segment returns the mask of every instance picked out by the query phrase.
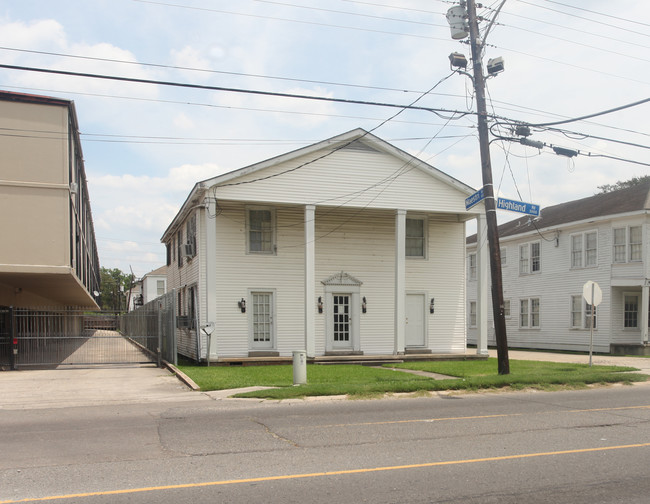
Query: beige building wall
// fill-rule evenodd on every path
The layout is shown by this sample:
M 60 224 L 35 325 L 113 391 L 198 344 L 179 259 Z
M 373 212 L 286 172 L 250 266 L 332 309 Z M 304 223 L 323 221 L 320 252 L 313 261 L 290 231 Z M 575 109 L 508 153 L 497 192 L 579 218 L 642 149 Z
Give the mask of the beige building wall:
M 99 269 L 92 220 L 89 229 L 85 219 L 91 219 L 83 209 L 88 206 L 85 182 L 73 104 L 67 101 L 0 92 L 0 127 L 5 133 L 0 136 L 0 228 L 3 236 L 0 242 L 0 305 L 29 306 L 34 304 L 96 306 L 90 291 L 100 288 L 93 272 Z M 77 181 L 70 180 L 70 173 Z

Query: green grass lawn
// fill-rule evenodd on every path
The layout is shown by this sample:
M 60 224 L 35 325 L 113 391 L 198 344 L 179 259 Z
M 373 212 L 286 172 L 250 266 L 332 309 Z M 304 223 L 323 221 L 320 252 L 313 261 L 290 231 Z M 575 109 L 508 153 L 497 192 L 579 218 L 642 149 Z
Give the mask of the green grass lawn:
M 543 390 L 551 390 L 561 388 L 582 388 L 591 384 L 628 383 L 648 380 L 647 374 L 631 373 L 635 368 L 608 366 L 589 366 L 585 364 L 551 363 L 547 362 L 510 360 L 510 375 L 497 375 L 497 359 L 491 358 L 484 361 L 440 361 L 403 363 L 380 369 L 357 365 L 307 365 L 307 385 L 293 386 L 293 370 L 291 365 L 248 366 L 238 367 L 211 367 L 188 365 L 178 365 L 179 369 L 189 376 L 204 390 L 218 390 L 257 386 L 275 387 L 271 389 L 236 395 L 239 397 L 251 397 L 275 399 L 299 398 L 309 396 L 347 395 L 353 398 L 381 396 L 387 393 L 397 393 L 426 391 L 495 389 L 508 387 L 514 389 L 533 388 Z M 394 367 L 432 372 L 456 377 L 452 379 L 439 380 L 390 369 Z

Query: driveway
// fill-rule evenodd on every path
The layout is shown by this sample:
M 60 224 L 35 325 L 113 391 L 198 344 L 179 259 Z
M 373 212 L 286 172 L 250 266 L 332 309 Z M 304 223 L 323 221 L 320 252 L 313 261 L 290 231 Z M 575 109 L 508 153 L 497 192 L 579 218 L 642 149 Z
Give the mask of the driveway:
M 153 365 L 114 365 L 110 366 L 75 367 L 41 370 L 25 370 L 0 372 L 0 410 L 13 409 L 64 408 L 69 407 L 154 402 L 171 402 L 205 400 L 210 400 L 207 396 L 193 391 L 167 370 L 158 368 Z

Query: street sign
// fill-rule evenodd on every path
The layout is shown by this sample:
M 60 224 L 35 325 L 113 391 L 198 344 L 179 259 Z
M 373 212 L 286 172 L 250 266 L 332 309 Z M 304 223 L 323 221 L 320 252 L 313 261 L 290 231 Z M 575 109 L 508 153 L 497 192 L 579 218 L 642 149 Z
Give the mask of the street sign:
M 583 289 L 583 296 L 586 302 L 591 305 L 598 306 L 602 301 L 602 291 L 598 284 L 592 281 L 589 281 L 584 284 Z
M 539 215 L 540 209 L 539 205 L 523 202 L 501 198 L 498 198 L 497 203 L 497 208 L 500 209 L 532 215 L 537 216 Z
M 477 204 L 484 199 L 484 192 L 483 188 L 482 188 L 469 197 L 465 199 L 465 202 L 466 210 L 468 210 Z

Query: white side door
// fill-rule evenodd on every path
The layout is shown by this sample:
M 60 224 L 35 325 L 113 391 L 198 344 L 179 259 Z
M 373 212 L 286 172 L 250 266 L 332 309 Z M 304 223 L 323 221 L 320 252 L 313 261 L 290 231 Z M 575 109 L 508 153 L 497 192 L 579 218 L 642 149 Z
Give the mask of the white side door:
M 258 292 L 254 291 L 250 293 L 251 306 L 250 323 L 251 350 L 268 350 L 274 348 L 274 319 L 273 292 Z
M 405 342 L 405 347 L 426 347 L 425 328 L 425 301 L 426 299 L 424 294 L 407 294 L 406 299 L 406 319 Z

